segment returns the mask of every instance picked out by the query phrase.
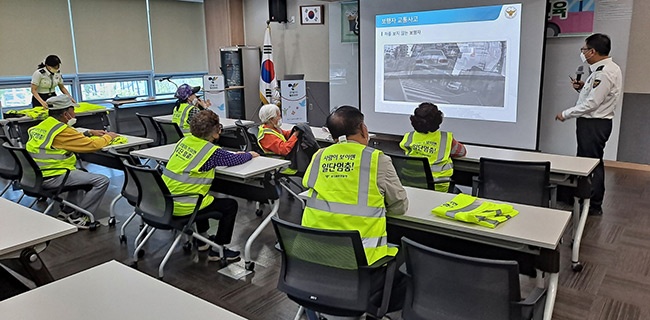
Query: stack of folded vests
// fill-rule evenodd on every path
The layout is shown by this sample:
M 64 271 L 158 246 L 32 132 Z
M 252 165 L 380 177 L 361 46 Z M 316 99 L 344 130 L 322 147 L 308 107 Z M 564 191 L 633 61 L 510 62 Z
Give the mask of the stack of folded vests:
M 433 209 L 432 213 L 438 216 L 474 224 L 490 228 L 493 228 L 517 215 L 519 212 L 510 205 L 495 203 L 484 200 L 465 194 L 459 194 L 449 201 Z

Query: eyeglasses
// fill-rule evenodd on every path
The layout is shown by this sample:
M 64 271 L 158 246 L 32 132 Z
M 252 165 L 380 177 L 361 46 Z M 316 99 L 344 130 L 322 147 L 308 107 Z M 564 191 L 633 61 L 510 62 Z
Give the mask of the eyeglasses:
M 593 48 L 580 48 L 580 51 L 583 52 L 587 51 Z

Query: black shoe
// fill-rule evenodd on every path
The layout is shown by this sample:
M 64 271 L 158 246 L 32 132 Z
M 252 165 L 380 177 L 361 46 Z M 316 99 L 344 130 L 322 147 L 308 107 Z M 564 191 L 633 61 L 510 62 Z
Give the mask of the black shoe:
M 223 249 L 225 258 L 228 261 L 235 261 L 240 259 L 240 252 L 231 250 L 224 247 Z M 207 260 L 210 261 L 220 261 L 221 259 L 219 252 L 212 250 L 210 250 Z
M 590 207 L 589 212 L 588 210 L 588 215 L 591 216 L 602 216 L 603 214 L 602 208 L 598 208 Z

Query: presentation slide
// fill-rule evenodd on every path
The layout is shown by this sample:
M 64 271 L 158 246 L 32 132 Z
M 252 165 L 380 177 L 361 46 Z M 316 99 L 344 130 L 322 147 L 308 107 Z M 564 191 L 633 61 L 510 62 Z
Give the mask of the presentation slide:
M 517 106 L 517 90 L 519 78 L 519 56 L 521 16 L 521 3 L 501 5 L 382 15 L 376 15 L 375 64 L 377 89 L 375 93 L 375 112 L 411 114 L 415 104 L 425 101 L 436 103 L 448 118 L 454 118 L 516 122 Z M 433 37 L 437 42 L 431 43 Z
M 445 115 L 442 130 L 451 131 L 458 140 L 469 143 L 537 150 L 539 108 L 540 104 L 545 36 L 546 0 L 516 0 L 512 1 L 484 0 L 429 1 L 409 0 L 359 0 L 360 22 L 360 101 L 369 129 L 375 132 L 400 135 L 413 130 L 409 119 L 417 105 L 423 102 L 436 103 Z

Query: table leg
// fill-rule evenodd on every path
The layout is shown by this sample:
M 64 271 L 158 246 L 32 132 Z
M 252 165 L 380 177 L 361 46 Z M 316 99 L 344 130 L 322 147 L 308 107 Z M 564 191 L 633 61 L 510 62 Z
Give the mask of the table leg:
M 546 320 L 551 320 L 552 318 L 555 300 L 556 299 L 558 283 L 558 273 L 549 273 L 549 279 L 547 291 L 547 296 L 544 310 L 544 314 L 543 319 Z
M 36 285 L 39 286 L 52 282 L 54 279 L 50 273 L 47 267 L 38 254 L 35 249 L 30 247 L 22 250 L 20 254 L 19 260 L 22 265 Z
M 270 222 L 272 217 L 276 215 L 278 211 L 279 207 L 280 200 L 278 199 L 273 201 L 273 206 L 271 211 L 260 224 L 253 233 L 248 239 L 245 245 L 244 253 L 245 267 L 248 270 L 254 270 L 254 263 L 250 257 L 250 249 L 253 242 Z
M 583 265 L 579 262 L 579 252 L 582 235 L 585 227 L 589 209 L 590 205 L 590 199 L 586 197 L 583 201 L 581 212 L 578 210 L 579 218 L 578 224 L 575 224 L 576 217 L 574 217 L 574 236 L 572 250 L 572 267 L 573 271 L 579 272 L 583 269 Z M 576 197 L 575 202 L 579 201 Z M 574 206 L 574 212 L 575 210 L 575 204 Z

